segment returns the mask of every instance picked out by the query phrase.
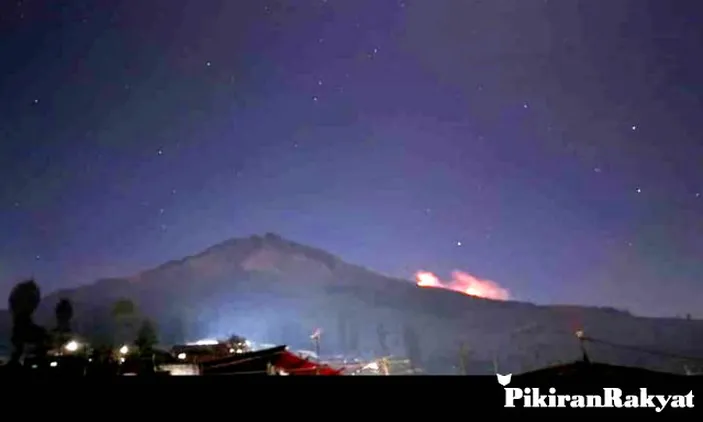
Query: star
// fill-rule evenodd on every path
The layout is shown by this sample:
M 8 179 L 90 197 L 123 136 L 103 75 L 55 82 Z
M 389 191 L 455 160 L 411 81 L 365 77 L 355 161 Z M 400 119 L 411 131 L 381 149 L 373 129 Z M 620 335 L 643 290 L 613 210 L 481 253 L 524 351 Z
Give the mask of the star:
M 34 104 L 38 104 L 39 103 L 39 99 L 34 99 L 33 102 Z
M 212 63 L 209 61 L 207 61 L 206 64 L 207 67 L 211 67 Z
M 638 194 L 642 192 L 641 189 L 642 188 L 637 187 L 635 190 Z
M 631 130 L 634 131 L 635 131 L 639 128 L 638 127 L 637 125 L 633 125 L 632 127 L 631 125 Z
M 163 151 L 162 149 L 158 149 L 157 151 L 157 155 L 163 155 Z
M 528 109 L 529 108 L 529 104 L 528 103 L 524 103 L 523 106 L 524 109 Z
M 696 193 L 695 192 L 695 197 L 698 198 L 702 195 L 701 194 L 700 192 Z
M 603 170 L 599 167 L 596 167 L 592 170 L 596 173 L 599 173 Z
M 313 96 L 312 99 L 313 102 L 317 102 L 319 100 L 317 96 Z
M 456 246 L 460 247 L 462 246 L 462 242 L 461 241 L 457 241 L 456 244 Z

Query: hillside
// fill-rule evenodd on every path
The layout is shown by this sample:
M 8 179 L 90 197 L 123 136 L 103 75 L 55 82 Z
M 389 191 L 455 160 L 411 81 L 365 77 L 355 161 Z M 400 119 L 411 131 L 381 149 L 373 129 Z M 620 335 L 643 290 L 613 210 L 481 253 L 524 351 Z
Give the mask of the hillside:
M 171 262 L 128 278 L 104 279 L 91 285 L 49 294 L 43 301 L 36 318 L 40 322 L 50 324 L 54 305 L 61 296 L 74 300 L 76 330 L 98 339 L 109 337 L 111 328 L 110 305 L 122 297 L 132 298 L 142 312 L 156 321 L 164 343 L 237 333 L 261 341 L 311 349 L 309 336 L 315 328 L 323 329 L 322 350 L 327 353 L 377 353 L 410 354 L 432 373 L 454 373 L 458 365 L 460 344 L 464 343 L 469 351 L 469 370 L 473 373 L 491 373 L 495 356 L 502 370 L 517 372 L 577 358 L 581 354 L 573 332 L 581 326 L 589 336 L 618 344 L 689 356 L 703 356 L 703 321 L 692 320 L 641 318 L 610 309 L 569 306 L 537 306 L 527 303 L 490 301 L 444 290 L 420 288 L 404 280 L 393 279 L 345 262 L 329 253 L 269 234 L 224 242 L 194 256 Z M 589 354 L 593 360 L 679 372 L 695 363 L 596 344 L 588 344 Z M 0 338 L 9 340 L 9 318 L 5 311 L 0 317 Z

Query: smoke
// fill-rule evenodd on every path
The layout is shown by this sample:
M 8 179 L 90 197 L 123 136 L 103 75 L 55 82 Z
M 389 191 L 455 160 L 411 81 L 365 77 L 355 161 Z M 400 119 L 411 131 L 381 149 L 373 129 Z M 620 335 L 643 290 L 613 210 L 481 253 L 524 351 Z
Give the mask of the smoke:
M 449 281 L 441 281 L 439 277 L 432 273 L 427 271 L 419 271 L 415 274 L 417 286 L 431 288 L 440 288 L 459 292 L 467 295 L 485 298 L 495 300 L 506 300 L 510 299 L 510 294 L 508 290 L 502 287 L 497 283 L 490 280 L 480 279 L 462 271 L 456 270 L 451 273 L 452 279 Z

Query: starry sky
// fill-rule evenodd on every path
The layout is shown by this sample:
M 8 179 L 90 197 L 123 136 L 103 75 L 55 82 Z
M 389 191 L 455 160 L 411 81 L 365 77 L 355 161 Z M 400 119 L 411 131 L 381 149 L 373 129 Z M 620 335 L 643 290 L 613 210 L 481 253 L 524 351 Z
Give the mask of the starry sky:
M 2 1 L 0 30 L 0 295 L 5 295 L 20 277 L 35 276 L 46 291 L 112 276 L 130 274 L 198 251 L 232 237 L 275 232 L 386 274 L 408 278 L 421 268 L 445 277 L 455 268 L 497 282 L 522 301 L 608 305 L 647 315 L 703 315 L 703 7 L 696 0 L 294 0 L 113 0 Z

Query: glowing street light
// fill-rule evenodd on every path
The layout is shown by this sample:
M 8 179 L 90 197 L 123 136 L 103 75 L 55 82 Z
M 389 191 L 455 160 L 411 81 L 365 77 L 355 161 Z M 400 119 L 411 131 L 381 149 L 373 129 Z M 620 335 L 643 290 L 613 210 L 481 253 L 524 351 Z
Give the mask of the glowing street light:
M 73 352 L 77 351 L 80 346 L 80 345 L 78 342 L 74 341 L 69 341 L 65 346 L 65 350 L 69 352 Z
M 129 347 L 127 345 L 123 345 L 119 350 L 119 352 L 121 355 L 125 355 L 129 353 Z
M 181 360 L 185 360 L 186 358 L 186 353 L 179 353 L 177 356 L 178 359 Z

